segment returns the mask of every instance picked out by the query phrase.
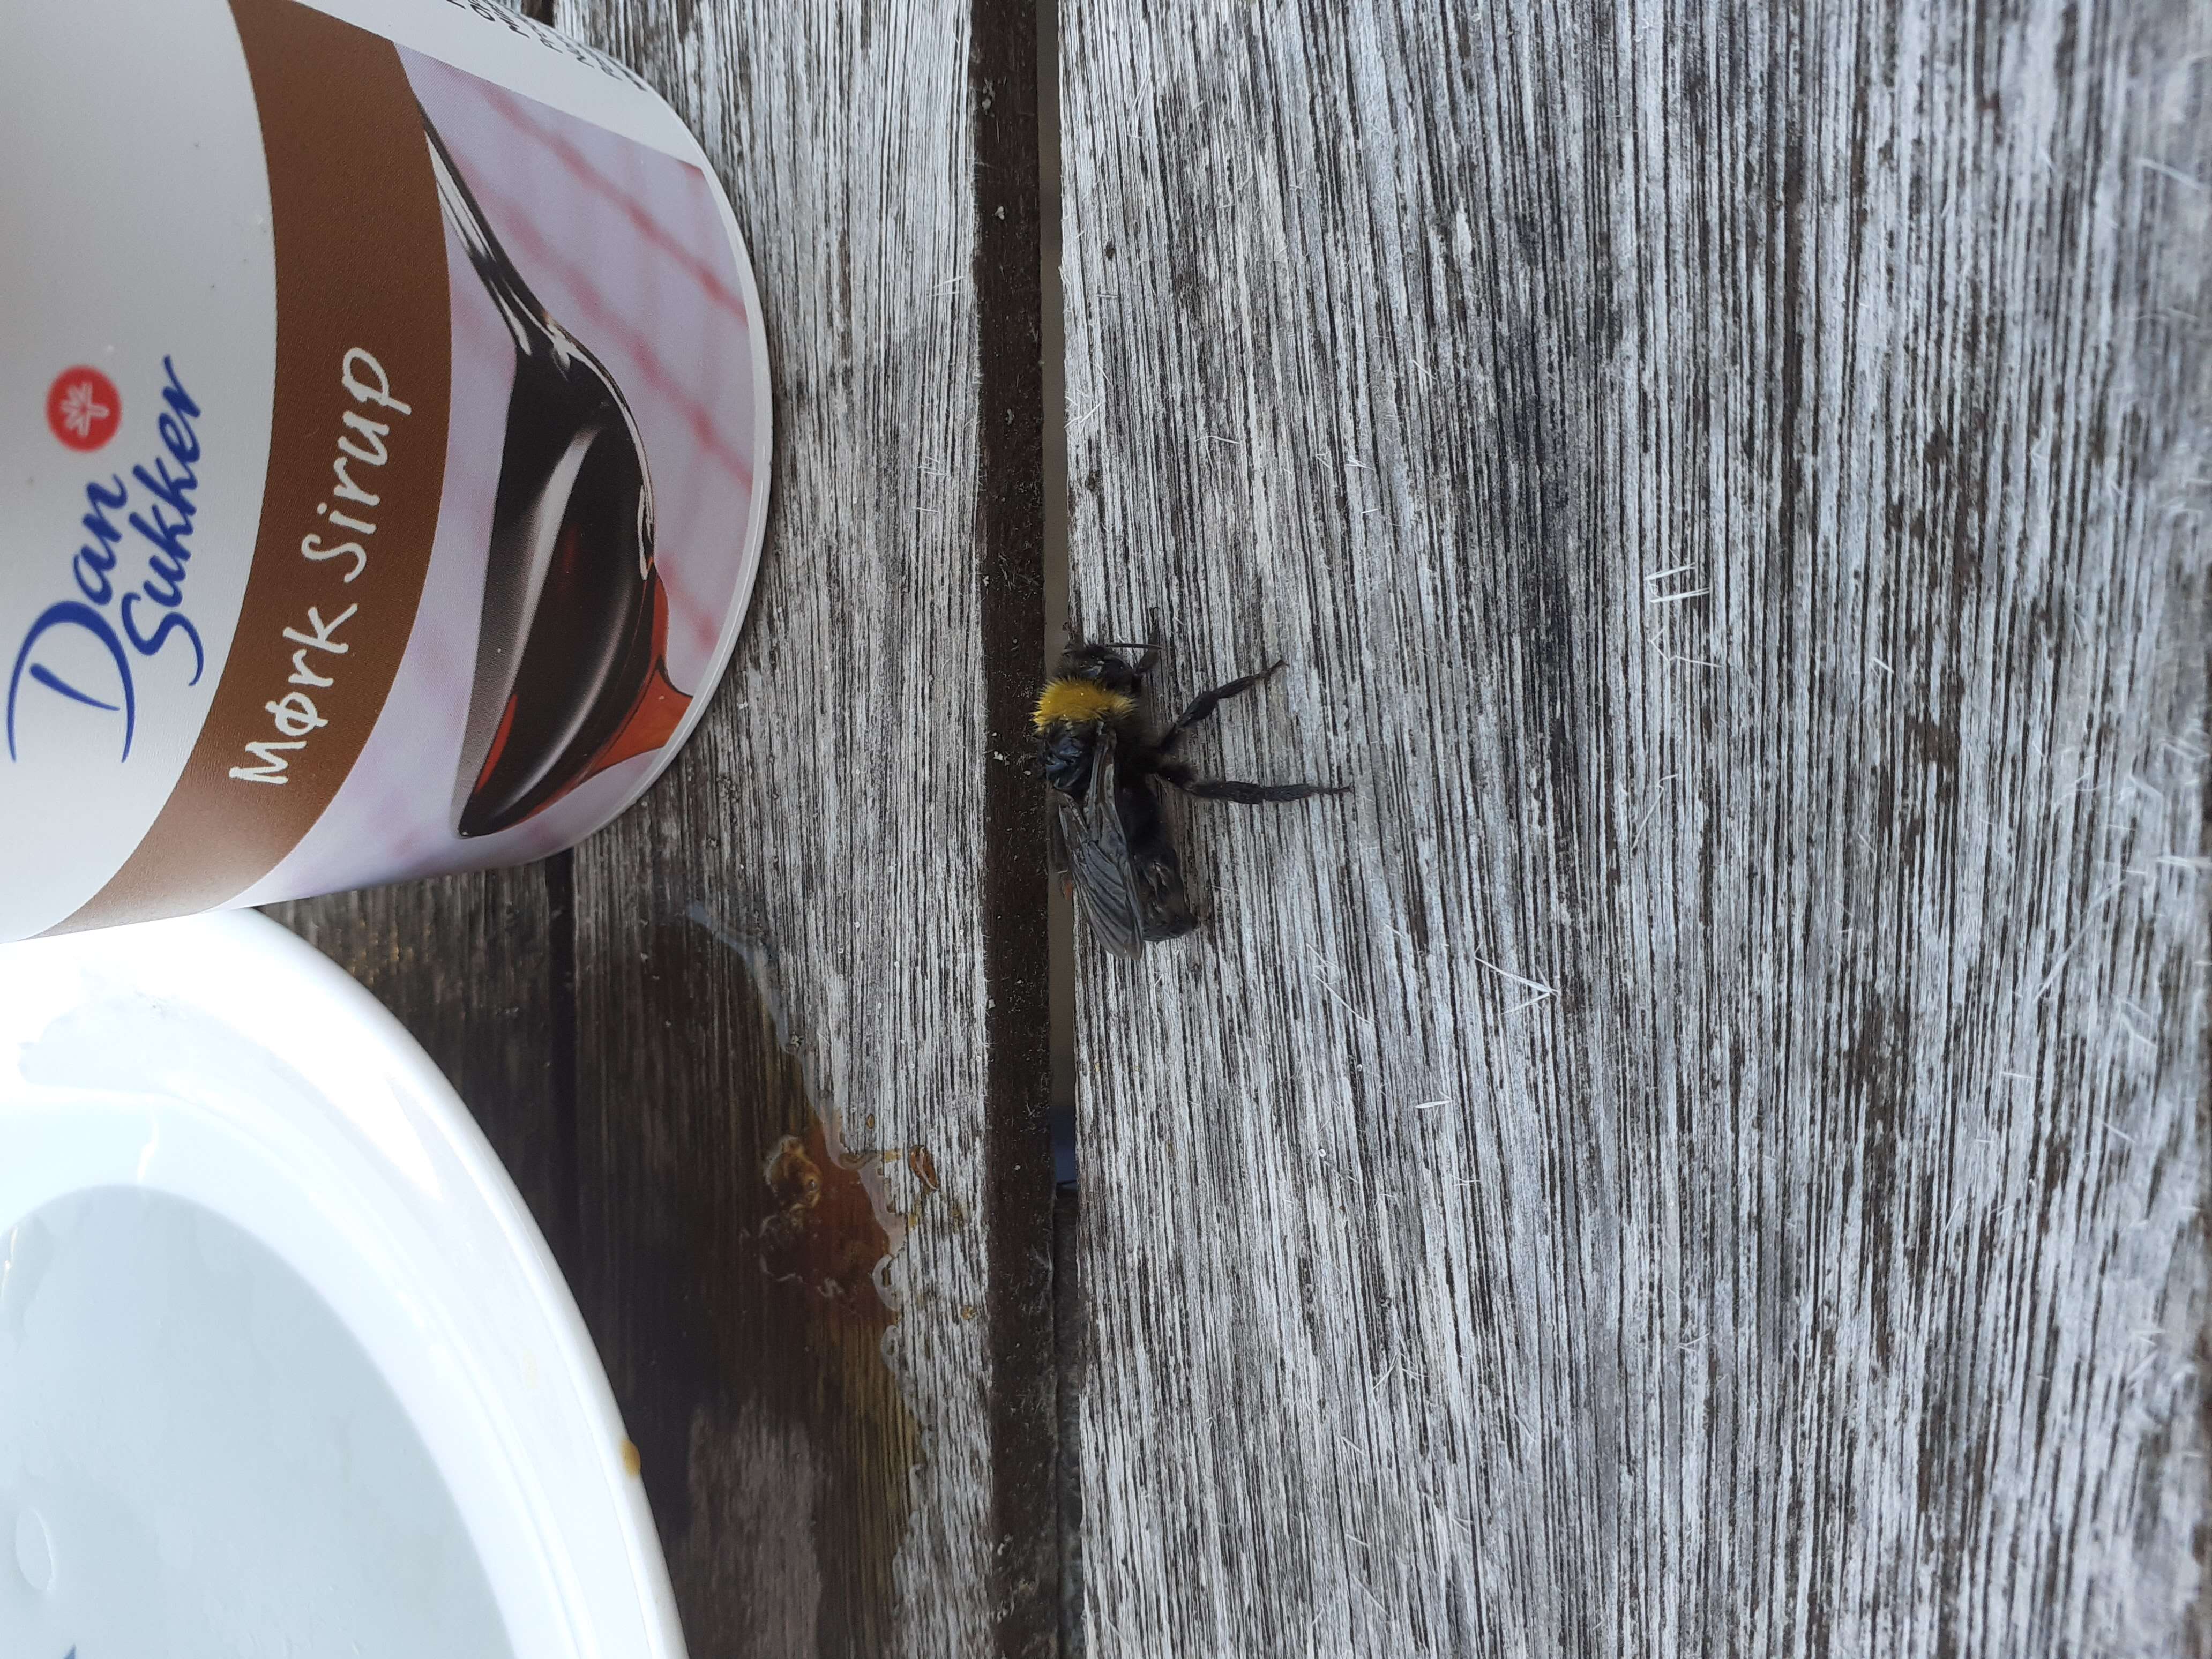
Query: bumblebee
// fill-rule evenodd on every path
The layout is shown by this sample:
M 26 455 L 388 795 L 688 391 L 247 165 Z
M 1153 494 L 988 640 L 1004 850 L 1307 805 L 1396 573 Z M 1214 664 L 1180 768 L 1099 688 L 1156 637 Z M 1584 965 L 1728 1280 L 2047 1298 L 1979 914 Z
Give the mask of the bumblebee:
M 1347 793 L 1343 787 L 1303 784 L 1278 786 L 1202 777 L 1172 753 L 1192 728 L 1209 718 L 1221 703 L 1267 683 L 1285 665 L 1281 661 L 1199 695 L 1166 730 L 1150 735 L 1141 717 L 1146 680 L 1160 657 L 1158 645 L 1127 647 L 1096 644 L 1071 648 L 1040 696 L 1033 714 L 1038 771 L 1057 796 L 1057 822 L 1067 877 L 1079 892 L 1091 927 L 1109 951 L 1134 959 L 1146 945 L 1189 933 L 1200 921 L 1186 893 L 1180 859 L 1166 829 L 1158 787 L 1164 782 L 1195 798 L 1252 804 L 1286 802 Z M 1125 648 L 1141 651 L 1133 665 L 1118 653 Z

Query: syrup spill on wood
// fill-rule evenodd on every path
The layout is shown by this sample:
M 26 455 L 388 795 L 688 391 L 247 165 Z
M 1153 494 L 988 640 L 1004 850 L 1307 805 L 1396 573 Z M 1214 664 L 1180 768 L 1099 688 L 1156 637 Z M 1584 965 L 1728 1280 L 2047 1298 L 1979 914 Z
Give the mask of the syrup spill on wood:
M 885 1351 L 902 1310 L 886 1291 L 908 1228 L 886 1199 L 883 1153 L 847 1145 L 837 1124 L 864 1121 L 866 1106 L 817 1098 L 779 979 L 780 960 L 764 940 L 722 926 L 702 904 L 641 929 L 635 961 L 650 963 L 653 1008 L 684 1010 L 690 1070 L 664 1070 L 659 1019 L 649 1028 L 614 1007 L 594 1015 L 592 1029 L 633 1030 L 632 1041 L 605 1062 L 612 1105 L 583 1144 L 608 1171 L 583 1170 L 586 1189 L 610 1184 L 626 1191 L 620 1247 L 652 1256 L 610 1276 L 626 1288 L 622 1304 L 586 1301 L 625 1413 L 683 1606 L 747 1608 L 743 1635 L 693 1631 L 694 1649 L 742 1656 L 889 1652 L 897 1628 L 894 1565 L 908 1528 L 923 1434 Z
M 908 1149 L 908 1157 L 909 1166 L 929 1192 L 934 1193 L 941 1190 L 941 1184 L 936 1171 L 933 1156 L 926 1146 L 917 1143 Z
M 894 1212 L 885 1194 L 880 1154 L 847 1152 L 830 1122 L 817 1117 L 803 1137 L 787 1134 L 778 1142 L 766 1165 L 765 1178 L 775 1210 L 761 1229 L 763 1265 L 774 1278 L 797 1281 L 818 1297 L 833 1315 L 882 1331 L 898 1316 L 898 1308 L 883 1275 L 904 1241 L 908 1224 Z

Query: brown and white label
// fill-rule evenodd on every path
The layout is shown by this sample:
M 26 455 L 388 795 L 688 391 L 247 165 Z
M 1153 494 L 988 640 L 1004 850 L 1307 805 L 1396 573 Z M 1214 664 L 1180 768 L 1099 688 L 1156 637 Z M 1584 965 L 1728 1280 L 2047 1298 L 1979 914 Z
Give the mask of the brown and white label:
M 396 674 L 428 568 L 444 473 L 450 370 L 445 235 L 420 118 L 397 51 L 388 40 L 288 0 L 230 0 L 261 119 L 274 233 L 276 307 L 273 413 L 260 527 L 230 658 L 183 775 L 140 847 L 101 890 L 66 922 L 73 927 L 222 904 L 272 869 L 324 812 L 362 750 Z M 241 807 L 240 787 L 262 792 Z
M 752 578 L 764 517 L 768 380 L 755 290 L 728 207 L 681 124 L 627 72 L 483 0 L 87 0 L 30 9 L 0 80 L 0 142 L 27 155 L 79 122 L 66 157 L 0 177 L 0 213 L 28 249 L 0 311 L 0 510 L 14 544 L 0 571 L 0 672 L 8 675 L 0 774 L 0 939 L 154 917 L 530 857 L 572 843 L 622 807 L 666 762 L 726 660 Z M 67 73 L 88 65 L 131 123 L 84 123 Z

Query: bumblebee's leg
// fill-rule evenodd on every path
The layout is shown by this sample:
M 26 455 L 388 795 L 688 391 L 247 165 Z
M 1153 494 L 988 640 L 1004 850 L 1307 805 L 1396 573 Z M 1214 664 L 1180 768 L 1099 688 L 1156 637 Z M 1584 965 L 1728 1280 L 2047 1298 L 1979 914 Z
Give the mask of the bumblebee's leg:
M 1268 785 L 1228 780 L 1205 780 L 1178 786 L 1193 797 L 1228 800 L 1245 804 L 1289 802 L 1319 797 L 1342 795 L 1351 793 L 1349 786 Z
M 1285 665 L 1279 659 L 1261 672 L 1243 677 L 1205 692 L 1194 699 L 1162 737 L 1158 746 L 1162 753 L 1172 749 L 1189 729 L 1210 718 L 1221 702 L 1239 696 L 1272 679 Z
M 1351 793 L 1348 787 L 1310 785 L 1267 785 L 1237 781 L 1199 779 L 1191 768 L 1173 762 L 1156 766 L 1155 775 L 1194 798 L 1229 800 L 1243 804 L 1279 803 Z

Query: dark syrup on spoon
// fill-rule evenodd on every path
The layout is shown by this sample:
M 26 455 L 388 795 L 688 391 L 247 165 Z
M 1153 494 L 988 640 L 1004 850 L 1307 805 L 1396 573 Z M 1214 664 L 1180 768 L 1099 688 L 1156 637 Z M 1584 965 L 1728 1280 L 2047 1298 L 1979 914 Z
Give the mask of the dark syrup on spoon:
M 444 213 L 515 342 L 516 365 L 492 520 L 477 658 L 455 793 L 454 828 L 463 838 L 494 834 L 532 818 L 599 772 L 667 744 L 693 702 L 666 676 L 669 597 L 653 562 L 653 495 L 635 420 L 605 367 L 547 313 L 500 245 L 428 116 L 423 120 Z

